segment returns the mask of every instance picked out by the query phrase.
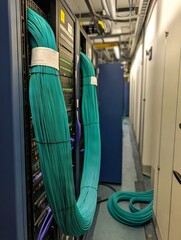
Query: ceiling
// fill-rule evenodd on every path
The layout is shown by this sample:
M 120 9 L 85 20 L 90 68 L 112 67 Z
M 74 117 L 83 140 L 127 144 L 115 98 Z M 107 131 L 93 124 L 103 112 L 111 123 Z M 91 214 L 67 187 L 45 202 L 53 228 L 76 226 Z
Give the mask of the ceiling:
M 80 13 L 84 13 L 89 12 L 87 5 L 86 6 L 85 0 L 66 0 L 66 1 L 70 7 L 71 7 L 75 14 Z M 92 0 L 92 3 L 96 11 L 102 11 L 102 5 L 101 0 Z M 128 0 L 117 0 L 117 8 L 124 8 L 129 6 Z M 140 0 L 134 0 L 134 5 L 138 5 L 139 1 Z
M 148 8 L 150 0 L 66 0 L 66 1 L 79 20 L 81 24 L 84 28 L 88 34 L 94 45 L 96 50 L 103 61 L 128 61 L 132 56 L 142 28 Z M 115 48 L 119 49 L 120 58 L 116 57 Z M 106 2 L 107 13 L 105 7 L 102 2 Z M 114 7 L 114 14 L 110 9 Z M 112 45 L 110 46 L 104 43 L 112 43 Z M 100 20 L 103 24 L 99 23 Z M 95 26 L 92 28 L 89 26 Z M 91 29 L 97 29 L 94 31 Z

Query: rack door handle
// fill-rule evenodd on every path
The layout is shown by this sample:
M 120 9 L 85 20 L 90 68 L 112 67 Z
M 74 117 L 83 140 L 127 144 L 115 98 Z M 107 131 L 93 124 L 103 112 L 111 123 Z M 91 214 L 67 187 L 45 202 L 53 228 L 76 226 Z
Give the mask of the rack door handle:
M 175 177 L 179 183 L 180 185 L 181 183 L 181 174 L 174 170 L 173 169 L 173 173 Z

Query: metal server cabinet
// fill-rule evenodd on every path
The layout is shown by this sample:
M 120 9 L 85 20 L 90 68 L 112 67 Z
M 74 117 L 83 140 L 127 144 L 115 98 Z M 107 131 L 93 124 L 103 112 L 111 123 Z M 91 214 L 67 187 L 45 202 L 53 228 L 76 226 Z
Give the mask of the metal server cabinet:
M 75 87 L 76 70 L 77 66 L 77 60 L 75 57 L 75 28 L 76 20 L 66 3 L 63 1 L 47 1 L 45 5 L 43 1 L 37 0 L 37 4 L 42 8 L 40 9 L 46 10 L 47 18 L 50 24 L 54 31 L 56 39 L 58 50 L 60 54 L 60 79 L 64 96 L 67 112 L 69 123 L 70 134 L 72 143 L 72 160 L 73 158 L 72 166 L 74 170 L 75 184 L 78 188 L 77 179 L 77 174 L 76 167 L 77 169 L 75 150 L 75 135 L 76 130 L 75 119 L 75 98 L 76 94 Z M 54 222 L 52 226 L 49 230 L 45 239 L 62 239 L 67 238 L 58 228 Z M 47 209 L 43 208 L 47 212 L 48 206 L 43 201 L 41 205 L 36 202 L 34 203 L 39 206 L 45 205 Z M 46 201 L 46 195 L 44 191 L 40 194 Z M 43 212 L 39 211 L 41 215 L 43 220 L 46 215 L 43 216 Z M 39 182 L 37 187 L 43 185 L 43 182 Z M 41 226 L 42 222 L 38 224 L 38 230 Z M 39 177 L 40 172 L 34 178 Z M 36 233 L 35 238 L 38 237 Z M 34 223 L 36 224 L 39 219 Z M 73 238 L 68 237 L 72 240 Z M 38 211 L 33 211 L 35 213 Z M 32 0 L 31 3 L 32 6 Z
M 23 44 L 22 45 L 24 53 L 23 55 L 24 57 L 23 61 L 24 69 L 26 69 L 27 74 L 25 75 L 23 80 L 24 102 L 24 109 L 25 131 L 25 141 L 26 177 L 27 195 L 28 229 L 28 239 L 40 239 L 39 233 L 44 223 L 47 224 L 50 219 L 50 224 L 46 229 L 43 239 L 48 240 L 55 239 L 55 238 L 59 239 L 60 234 L 57 226 L 53 219 L 51 221 L 51 215 L 49 212 L 49 207 L 44 187 L 40 166 L 39 156 L 35 137 L 34 132 L 29 105 L 29 100 L 28 93 L 29 89 L 28 76 L 28 70 L 30 62 L 31 54 L 27 49 L 28 43 L 27 37 L 26 39 L 22 39 Z M 47 1 L 45 5 L 42 1 L 35 0 L 35 1 L 30 0 L 25 2 L 24 1 L 25 13 L 26 17 L 26 13 L 27 7 L 29 7 L 45 18 L 48 22 L 51 17 L 50 13 L 50 2 Z M 24 24 L 24 35 L 26 36 L 27 31 L 26 24 Z
M 66 106 L 69 119 L 69 124 L 71 137 L 73 141 L 72 146 L 72 154 L 74 173 L 75 187 L 77 199 L 79 195 L 80 181 L 80 172 L 79 149 L 79 138 L 80 134 L 79 113 L 79 92 L 80 66 L 79 62 L 80 56 L 80 27 L 79 22 L 71 11 L 68 5 L 63 1 L 56 0 L 51 6 L 51 10 L 52 14 L 56 12 L 56 18 L 51 18 L 51 25 L 55 33 L 57 44 L 59 50 L 60 56 L 60 74 L 61 82 L 65 99 Z
M 124 102 L 123 113 L 124 117 L 128 117 L 129 115 L 129 97 L 130 85 L 128 81 L 124 80 Z
M 79 62 L 80 56 L 80 28 L 79 23 L 70 9 L 64 1 L 57 1 L 53 2 L 56 4 L 51 4 L 51 12 L 56 13 L 56 17 L 51 24 L 54 30 L 60 55 L 60 74 L 61 82 L 65 99 L 66 106 L 69 119 L 69 123 L 71 138 L 74 140 L 72 148 L 73 148 L 72 155 L 74 172 L 75 188 L 77 199 L 80 191 L 81 171 L 79 153 L 79 140 L 81 132 L 80 128 L 79 117 L 79 102 L 80 94 L 79 90 L 80 86 L 79 82 L 80 76 L 80 66 Z M 76 240 L 81 239 L 81 237 L 75 237 Z
M 41 171 L 38 151 L 31 116 L 29 104 L 29 99 L 28 95 L 29 89 L 29 75 L 28 77 L 31 54 L 27 47 L 28 46 L 27 33 L 27 27 L 26 22 L 22 25 L 22 38 L 23 60 L 24 71 L 23 81 L 24 103 L 24 110 L 25 132 L 25 149 L 26 171 L 27 200 L 28 235 L 28 239 L 35 240 L 40 238 L 39 234 L 42 226 L 47 224 L 50 219 L 50 225 L 46 229 L 43 239 L 48 240 L 55 239 L 59 239 L 60 234 L 57 226 L 53 219 L 51 221 L 51 215 L 49 212 L 49 207 L 44 187 Z M 45 5 L 42 1 L 35 0 L 35 1 L 30 0 L 28 1 L 24 1 L 24 4 L 22 6 L 22 16 L 24 7 L 24 16 L 26 21 L 27 6 L 32 9 L 42 16 L 48 21 L 52 17 L 50 14 L 50 3 L 48 0 Z
M 81 105 L 82 99 L 82 80 L 81 73 L 80 71 L 79 86 L 79 119 L 81 131 L 81 134 L 79 144 L 79 166 L 80 180 L 81 178 L 83 168 L 84 154 L 84 131 L 82 121 L 82 116 L 81 111 L 82 103 Z M 80 38 L 80 51 L 81 51 L 86 54 L 87 54 L 88 47 L 86 42 L 87 38 L 87 36 L 85 32 L 81 27 L 80 30 L 79 34 Z
M 99 74 L 98 83 L 99 99 L 100 119 L 101 141 L 101 164 L 100 181 L 103 182 L 118 183 L 120 184 L 122 180 L 122 128 L 123 90 L 123 70 L 118 62 L 111 64 L 103 64 L 99 65 Z
M 78 112 L 79 110 L 79 119 L 81 127 L 81 133 L 79 145 L 79 176 L 81 181 L 82 169 L 83 171 L 84 155 L 84 130 L 82 122 L 81 110 L 82 92 L 82 83 L 81 72 L 80 70 L 78 85 L 79 88 L 76 90 L 78 90 L 79 98 L 79 103 L 80 101 Z M 80 50 L 84 53 L 89 57 L 92 62 L 93 60 L 93 56 L 92 45 L 91 41 L 88 37 L 86 33 L 83 28 L 80 28 L 79 35 L 80 42 L 79 43 Z M 92 226 L 91 227 L 80 239 L 83 240 L 88 240 L 93 238 L 93 233 L 96 222 L 96 220 L 98 213 L 98 208 L 97 208 Z M 95 58 L 94 63 L 95 63 L 94 67 L 96 68 L 96 63 L 97 57 L 95 54 Z
M 96 76 L 98 72 L 98 57 L 97 53 L 93 48 L 92 57 L 92 62 L 95 70 Z
M 79 97 L 80 101 L 79 107 L 79 119 L 81 127 L 81 133 L 79 147 L 80 151 L 79 156 L 79 167 L 80 177 L 81 179 L 82 170 L 83 170 L 84 152 L 84 130 L 82 122 L 81 110 L 82 104 L 81 106 L 82 98 L 82 82 L 81 73 L 80 71 L 80 76 L 79 87 L 78 92 L 79 90 Z M 80 51 L 81 51 L 87 55 L 92 62 L 92 44 L 86 33 L 83 28 L 80 28 Z
M 57 45 L 60 56 L 60 79 L 63 91 L 69 122 L 70 133 L 72 141 L 72 149 L 73 167 L 75 168 L 76 164 L 75 151 L 75 137 L 76 127 L 75 123 L 76 111 L 76 92 L 75 88 L 76 88 L 75 80 L 77 73 L 77 60 L 75 46 L 75 37 L 76 33 L 75 31 L 76 21 L 75 17 L 67 5 L 65 1 L 54 0 L 50 5 L 51 11 L 51 15 L 55 14 L 55 18 L 50 18 L 50 22 L 55 34 L 56 38 Z M 76 177 L 74 174 L 75 180 L 76 182 Z

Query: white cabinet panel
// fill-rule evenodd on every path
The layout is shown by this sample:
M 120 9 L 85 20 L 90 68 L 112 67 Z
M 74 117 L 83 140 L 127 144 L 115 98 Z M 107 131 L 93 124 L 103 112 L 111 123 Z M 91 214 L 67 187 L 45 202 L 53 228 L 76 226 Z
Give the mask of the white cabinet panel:
M 160 231 L 162 235 L 164 240 L 166 240 L 168 235 L 169 220 L 170 206 L 171 184 L 172 176 L 173 152 L 174 148 L 174 133 L 175 127 L 176 109 L 176 105 L 178 77 L 178 71 L 179 67 L 178 63 L 179 55 L 179 48 L 176 48 L 176 41 L 174 41 L 173 37 L 169 36 L 169 40 L 167 42 L 167 48 L 165 69 L 164 90 L 163 104 L 162 117 L 161 133 L 160 154 L 160 167 L 158 187 L 157 208 L 157 221 L 159 225 Z M 170 61 L 170 59 L 175 59 L 175 61 Z
M 139 145 L 139 141 L 140 125 L 140 119 L 141 111 L 140 113 L 141 109 L 141 91 L 142 75 L 142 66 L 140 62 L 139 64 L 137 74 L 137 97 L 136 102 L 137 100 L 136 114 L 135 129 L 136 140 L 138 145 Z
M 152 166 L 155 171 L 154 172 L 154 201 L 154 212 L 156 216 L 157 214 L 157 196 L 158 178 L 158 174 L 159 174 L 157 166 L 159 165 L 159 156 L 160 142 L 161 124 L 162 104 L 163 92 L 164 72 L 165 67 L 165 63 L 166 45 L 165 33 L 163 31 L 162 36 L 157 36 L 156 43 L 156 48 L 154 52 L 154 56 L 156 60 L 155 68 L 156 80 L 156 85 L 154 93 L 153 105 L 154 105 L 153 111 L 154 121 L 154 127 L 152 135 L 153 140 L 152 141 L 152 153 L 151 155 L 153 160 Z
M 144 130 L 143 145 L 143 152 L 142 161 L 143 165 L 151 165 L 155 170 L 155 166 L 157 166 L 159 149 L 160 128 L 161 114 L 160 116 L 162 102 L 163 80 L 164 65 L 165 45 L 165 33 L 167 30 L 168 6 L 169 0 L 159 0 L 156 4 L 157 11 L 154 10 L 150 20 L 150 24 L 148 24 L 146 32 L 145 41 L 145 50 L 149 50 L 152 45 L 153 49 L 153 59 L 150 63 L 147 59 L 147 65 L 145 64 L 146 68 L 147 67 L 145 76 L 146 80 L 146 91 L 145 96 L 146 100 L 145 105 Z M 156 14 L 156 17 L 153 15 Z M 157 183 L 157 177 L 156 180 Z
M 157 16 L 157 4 L 156 4 L 153 11 L 145 32 L 144 47 L 145 45 L 144 58 L 144 86 L 143 90 L 144 107 L 145 107 L 144 112 L 144 121 L 143 142 L 143 149 L 142 162 L 143 166 L 151 166 L 152 164 L 152 134 L 154 130 L 154 121 L 153 110 L 154 108 L 153 103 L 155 96 L 154 94 L 157 80 L 155 74 L 155 65 L 156 59 L 154 55 L 155 53 L 156 45 L 155 41 L 157 32 L 156 33 L 157 22 L 156 24 Z M 153 54 L 152 59 L 148 59 L 150 58 L 145 54 L 152 48 L 153 50 Z
M 180 240 L 181 238 L 181 186 L 174 176 L 172 182 L 172 191 L 171 206 L 170 227 L 169 240 Z M 181 61 L 180 59 L 179 84 L 179 88 L 177 103 L 177 114 L 175 130 L 175 145 L 174 158 L 174 162 L 173 169 L 181 174 L 181 128 L 180 130 L 179 125 L 181 122 L 181 71 Z M 180 49 L 181 47 L 181 35 L 180 30 L 179 23 L 181 20 L 181 4 L 180 0 L 175 0 L 173 1 L 174 5 L 171 6 L 172 11 L 172 15 L 170 19 L 170 24 L 174 26 L 178 30 L 177 35 L 178 40 L 180 43 Z
M 172 196 L 171 214 L 170 223 L 170 229 L 169 240 L 180 240 L 181 238 L 181 203 L 181 186 L 175 178 L 173 179 Z M 177 169 L 180 171 L 181 171 L 181 167 Z
M 142 53 L 142 45 L 141 43 L 139 47 L 138 47 L 136 56 L 131 67 L 130 82 L 130 118 L 132 122 L 134 131 L 136 136 L 137 142 L 138 144 L 139 133 L 139 129 L 140 114 L 141 94 L 141 90 L 142 72 L 142 67 L 141 63 Z
M 179 72 L 180 50 L 180 42 L 181 36 L 180 27 L 176 23 L 178 20 L 176 15 L 174 14 L 174 18 L 172 18 L 174 13 L 177 8 L 179 9 L 181 17 L 181 4 L 179 0 L 170 1 L 169 7 L 168 20 L 168 30 L 169 34 L 167 40 L 167 45 L 165 67 L 163 94 L 162 118 L 161 125 L 161 131 L 160 154 L 160 169 L 158 181 L 157 204 L 157 220 L 162 238 L 165 240 L 169 239 L 172 240 L 178 240 L 174 238 L 169 238 L 170 209 L 171 203 L 171 192 L 173 173 L 172 175 L 173 161 L 174 152 L 175 132 L 175 124 L 177 105 L 178 84 Z M 171 17 L 173 21 L 170 21 Z M 175 6 L 175 9 L 172 7 Z
M 163 32 L 165 32 L 167 30 L 168 14 L 169 8 L 168 6 L 170 1 L 168 0 L 160 0 L 156 3 L 158 4 L 157 9 L 158 9 L 157 22 L 158 25 L 157 30 L 157 37 L 162 36 Z

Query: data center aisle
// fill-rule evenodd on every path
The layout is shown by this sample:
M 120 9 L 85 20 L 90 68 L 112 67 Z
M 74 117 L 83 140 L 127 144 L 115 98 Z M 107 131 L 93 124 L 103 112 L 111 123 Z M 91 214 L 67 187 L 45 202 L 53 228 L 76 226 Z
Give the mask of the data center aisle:
M 97 240 L 144 240 L 146 239 L 145 235 L 145 231 L 144 227 L 135 228 L 124 225 L 118 222 L 112 218 L 107 209 L 107 202 L 102 202 L 104 203 L 100 203 L 99 210 L 94 230 L 93 237 L 90 239 Z M 122 185 L 111 185 L 118 191 L 135 191 L 135 183 L 138 179 L 137 178 L 137 174 L 135 168 L 135 162 L 133 156 L 133 152 L 132 145 L 131 141 L 133 141 L 132 137 L 130 137 L 130 125 L 129 120 L 125 118 L 123 121 L 123 166 L 122 181 Z M 108 197 L 113 191 L 107 187 L 100 185 L 98 195 L 101 199 Z M 126 207 L 128 205 L 123 203 L 122 202 L 122 206 Z

